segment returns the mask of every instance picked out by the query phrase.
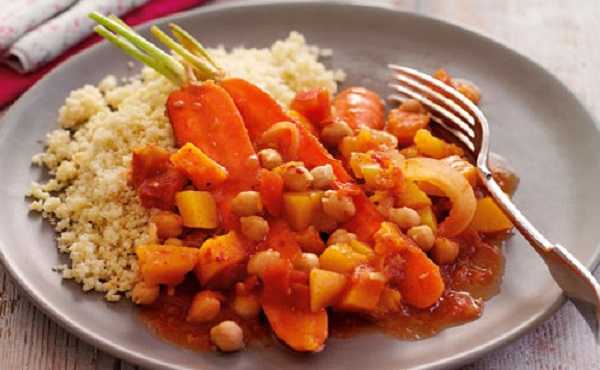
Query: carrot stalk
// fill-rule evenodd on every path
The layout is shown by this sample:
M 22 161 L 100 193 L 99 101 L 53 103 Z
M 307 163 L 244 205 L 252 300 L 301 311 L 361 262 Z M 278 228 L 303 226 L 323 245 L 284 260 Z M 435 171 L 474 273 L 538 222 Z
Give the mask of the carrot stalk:
M 185 73 L 183 65 L 174 58 L 138 34 L 128 26 L 123 24 L 123 22 L 106 17 L 97 12 L 93 12 L 89 14 L 90 18 L 111 31 L 127 40 L 136 47 L 153 59 L 158 64 L 169 70 L 179 78 L 179 85 L 185 81 Z
M 189 51 L 193 54 L 197 56 L 201 56 L 205 58 L 215 69 L 220 70 L 220 68 L 218 65 L 206 50 L 203 45 L 186 31 L 177 25 L 172 23 L 169 26 L 173 34 L 182 45 Z
M 205 80 L 213 77 L 217 72 L 213 66 L 207 63 L 176 42 L 156 26 L 152 26 L 151 29 L 152 34 L 160 41 L 171 49 L 177 54 L 182 57 L 184 61 L 190 64 L 195 72 L 196 76 L 201 80 Z

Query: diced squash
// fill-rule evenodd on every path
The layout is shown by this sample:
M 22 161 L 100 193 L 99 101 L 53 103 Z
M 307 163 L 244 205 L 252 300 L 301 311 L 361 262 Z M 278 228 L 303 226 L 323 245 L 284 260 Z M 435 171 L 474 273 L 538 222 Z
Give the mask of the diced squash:
M 167 211 L 159 211 L 159 212 L 151 216 L 150 221 L 156 226 L 157 236 L 161 239 L 177 238 L 181 234 L 183 230 L 182 223 L 183 222 L 181 216 L 173 212 Z
M 414 209 L 422 207 L 431 206 L 432 202 L 428 196 L 415 182 L 411 181 L 406 181 L 404 187 L 403 191 L 397 195 L 397 202 L 399 206 L 412 208 Z
M 170 160 L 173 165 L 190 179 L 195 187 L 200 190 L 210 189 L 221 184 L 227 179 L 228 173 L 226 169 L 207 155 L 200 149 L 193 144 L 188 142 L 175 153 L 170 156 Z
M 365 180 L 365 184 L 369 187 L 373 189 L 379 189 L 378 183 L 379 184 L 382 177 L 383 171 L 382 167 L 379 164 L 375 163 L 373 164 L 365 164 L 360 167 L 361 173 Z
M 335 244 L 325 249 L 325 250 L 321 255 L 319 259 L 320 268 L 331 271 L 342 273 L 351 273 L 358 265 L 367 263 L 369 259 L 366 255 L 357 252 L 347 244 Z
M 437 219 L 435 214 L 431 206 L 426 206 L 424 207 L 418 208 L 417 211 L 419 214 L 421 219 L 421 223 L 430 227 L 433 232 L 436 233 L 437 231 Z
M 381 294 L 385 286 L 386 280 L 384 275 L 380 272 L 376 272 L 372 271 L 368 268 L 358 268 L 353 275 L 349 288 L 343 297 L 338 306 L 339 309 L 351 311 L 371 311 L 375 309 L 379 302 Z
M 136 248 L 140 271 L 143 281 L 151 285 L 164 284 L 174 286 L 180 283 L 184 280 L 186 274 L 194 269 L 199 257 L 199 253 L 198 249 L 171 245 L 143 245 Z
M 419 152 L 416 146 L 415 145 L 411 145 L 400 150 L 400 154 L 401 154 L 406 158 L 414 158 L 419 156 Z
M 199 256 L 198 263 L 195 269 L 195 273 L 200 282 L 205 285 L 222 273 L 231 271 L 235 268 L 242 265 L 247 256 L 246 248 L 240 236 L 234 231 L 230 231 L 229 233 L 211 238 L 205 241 L 199 250 Z
M 378 312 L 384 314 L 388 314 L 400 312 L 402 308 L 402 296 L 400 292 L 396 289 L 385 287 L 382 292 L 378 306 Z
M 367 244 L 358 240 L 350 240 L 349 245 L 352 249 L 354 251 L 361 254 L 366 256 L 370 259 L 374 256 L 374 252 L 372 248 Z
M 361 179 L 364 177 L 362 171 L 362 167 L 369 165 L 376 165 L 377 163 L 375 159 L 371 155 L 367 153 L 353 152 L 351 154 L 349 163 L 353 173 L 356 178 Z
M 350 158 L 351 154 L 355 152 L 359 152 L 364 153 L 370 150 L 396 148 L 398 143 L 396 138 L 391 134 L 387 132 L 369 128 L 370 127 L 362 126 L 357 135 L 345 137 L 339 145 L 339 150 L 345 158 Z
M 289 224 L 295 231 L 302 231 L 312 224 L 314 218 L 320 209 L 321 203 L 322 192 L 318 191 L 309 191 L 305 192 L 287 192 L 283 194 L 283 201 L 285 213 Z
M 202 191 L 183 191 L 177 193 L 175 197 L 176 204 L 182 217 L 184 226 L 192 228 L 199 228 L 210 229 L 218 227 L 218 217 L 216 203 L 211 193 Z
M 498 206 L 491 197 L 487 196 L 478 200 L 474 218 L 470 226 L 471 229 L 480 232 L 489 233 L 503 231 L 510 229 L 513 226 L 511 222 L 501 209 Z
M 418 151 L 424 155 L 436 159 L 441 159 L 453 155 L 462 155 L 463 151 L 456 145 L 448 143 L 443 140 L 433 136 L 427 129 L 419 129 L 415 135 L 414 141 Z
M 346 287 L 347 278 L 342 274 L 335 272 L 319 269 L 312 269 L 309 276 L 310 298 L 310 303 L 311 311 L 316 312 L 323 308 L 333 304 L 338 298 Z

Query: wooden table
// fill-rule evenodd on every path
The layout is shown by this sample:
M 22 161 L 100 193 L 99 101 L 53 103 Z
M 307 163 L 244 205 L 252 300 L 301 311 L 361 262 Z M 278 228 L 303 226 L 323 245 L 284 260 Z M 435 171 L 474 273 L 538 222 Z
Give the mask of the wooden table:
M 581 0 L 568 2 L 559 0 L 459 0 L 455 1 L 439 0 L 395 0 L 394 4 L 399 8 L 458 23 L 487 34 L 537 61 L 559 77 L 583 102 L 595 117 L 600 117 L 600 85 L 597 80 L 600 63 L 600 49 L 597 44 L 600 21 L 600 0 Z M 133 369 L 137 367 L 115 358 L 83 342 L 59 327 L 31 304 L 0 265 L 0 367 L 4 369 L 28 369 L 32 370 L 63 369 Z M 594 344 L 593 337 L 571 304 L 567 304 L 549 320 L 536 329 L 504 348 L 495 352 L 464 368 L 469 370 L 482 369 L 550 369 L 555 370 L 594 369 L 600 367 L 600 348 Z

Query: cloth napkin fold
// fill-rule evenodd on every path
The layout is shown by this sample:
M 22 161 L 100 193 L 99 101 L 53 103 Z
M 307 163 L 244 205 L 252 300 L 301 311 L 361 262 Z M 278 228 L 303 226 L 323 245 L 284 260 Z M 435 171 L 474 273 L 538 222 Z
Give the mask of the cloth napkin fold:
M 84 0 L 77 2 L 71 7 L 55 17 L 32 30 L 20 38 L 12 45 L 4 58 L 6 63 L 19 72 L 24 73 L 32 71 L 45 64 L 87 36 L 92 33 L 95 23 L 86 16 L 91 12 L 97 11 L 103 14 L 113 14 L 119 16 L 149 1 L 147 0 Z M 64 1 L 60 2 L 60 6 L 65 5 Z M 55 9 L 47 9 L 52 11 Z
M 33 29 L 48 19 L 68 8 L 78 0 L 25 0 L 15 1 L 13 0 L 9 2 L 0 3 L 0 52 L 6 51 L 16 41 L 27 32 Z
M 98 35 L 93 34 L 72 46 L 49 63 L 32 72 L 25 74 L 20 74 L 6 65 L 0 65 L 0 108 L 4 107 L 15 99 L 28 88 L 57 65 L 71 56 L 97 42 L 101 39 Z M 148 0 L 145 4 L 129 12 L 122 17 L 125 22 L 132 26 L 140 24 L 147 21 L 191 8 L 207 2 L 207 0 Z M 11 0 L 17 3 L 27 2 L 36 0 Z M 93 2 L 96 0 L 79 0 L 82 2 Z M 5 24 L 0 19 L 0 25 Z

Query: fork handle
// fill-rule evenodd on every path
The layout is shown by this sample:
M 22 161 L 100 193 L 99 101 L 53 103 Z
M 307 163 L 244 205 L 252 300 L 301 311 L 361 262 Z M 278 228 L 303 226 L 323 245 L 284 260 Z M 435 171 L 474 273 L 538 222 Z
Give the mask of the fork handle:
M 596 314 L 600 316 L 600 310 L 598 306 L 600 299 L 600 285 L 589 270 L 579 261 L 562 245 L 549 242 L 518 209 L 508 196 L 493 178 L 490 170 L 486 168 L 478 168 L 480 176 L 490 194 L 519 231 L 545 261 L 554 279 L 567 295 L 593 304 L 596 309 Z
M 479 168 L 479 173 L 480 177 L 490 194 L 514 225 L 524 237 L 535 249 L 539 253 L 543 254 L 548 252 L 555 246 L 546 239 L 524 215 L 520 211 L 505 192 L 501 188 L 494 179 L 491 171 L 487 168 Z

